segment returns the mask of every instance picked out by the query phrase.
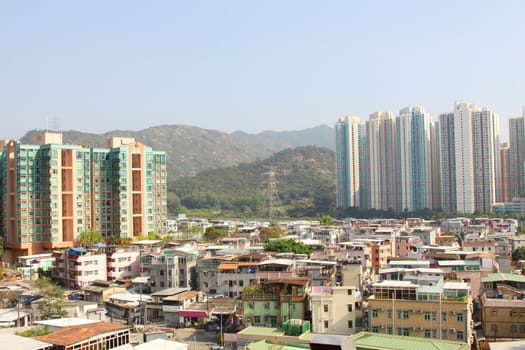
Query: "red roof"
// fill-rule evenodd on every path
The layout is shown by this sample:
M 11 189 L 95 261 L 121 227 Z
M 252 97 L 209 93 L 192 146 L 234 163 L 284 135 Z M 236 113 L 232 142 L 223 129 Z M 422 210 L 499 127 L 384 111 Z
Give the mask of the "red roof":
M 98 322 L 96 323 L 66 327 L 56 331 L 47 335 L 36 337 L 38 340 L 56 345 L 65 346 L 74 344 L 86 339 L 102 333 L 107 333 L 122 330 L 129 329 L 129 327 L 120 325 L 102 322 Z

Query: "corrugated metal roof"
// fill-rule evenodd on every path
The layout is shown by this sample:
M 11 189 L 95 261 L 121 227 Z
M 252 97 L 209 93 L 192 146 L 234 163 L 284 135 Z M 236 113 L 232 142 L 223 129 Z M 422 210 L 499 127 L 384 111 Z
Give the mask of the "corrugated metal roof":
M 112 332 L 122 330 L 129 329 L 129 327 L 121 325 L 101 322 L 91 324 L 67 327 L 44 336 L 37 337 L 38 340 L 56 345 L 60 345 L 65 346 L 73 344 L 102 333 Z

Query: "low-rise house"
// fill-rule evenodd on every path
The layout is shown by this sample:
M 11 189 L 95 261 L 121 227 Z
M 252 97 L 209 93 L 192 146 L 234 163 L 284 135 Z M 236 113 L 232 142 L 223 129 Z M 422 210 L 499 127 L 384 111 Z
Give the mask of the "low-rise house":
M 163 304 L 163 300 L 168 297 L 175 296 L 185 293 L 189 289 L 185 288 L 168 288 L 155 292 L 150 295 L 151 299 L 147 302 L 147 318 L 148 322 L 164 322 L 165 320 L 164 309 Z
M 0 344 L 2 344 L 2 347 L 6 349 L 27 350 L 52 350 L 52 344 L 45 342 L 26 337 L 24 337 L 12 334 L 0 334 Z
M 302 277 L 309 277 L 312 286 L 325 286 L 334 285 L 336 280 L 335 276 L 336 274 L 336 268 L 337 262 L 333 261 L 315 260 L 304 259 L 302 260 L 295 260 L 295 271 L 297 276 Z
M 95 323 L 68 327 L 66 327 L 47 335 L 36 337 L 37 340 L 48 343 L 53 344 L 52 350 L 66 350 L 89 349 L 103 349 L 108 350 L 129 344 L 130 340 L 130 331 L 129 327 L 115 324 L 100 322 Z
M 51 270 L 51 276 L 67 287 L 72 289 L 81 288 L 96 280 L 107 280 L 107 263 L 106 254 L 99 254 L 94 251 L 89 251 L 82 247 L 70 248 L 63 252 L 54 252 L 55 261 Z
M 113 282 L 97 280 L 86 286 L 82 288 L 82 290 L 86 301 L 97 302 L 99 306 L 103 306 L 104 302 L 108 301 L 110 295 L 117 293 L 124 293 L 128 290 L 125 285 L 117 284 Z
M 62 308 L 66 313 L 66 317 L 78 318 L 89 319 L 87 318 L 103 321 L 105 318 L 104 310 L 100 308 L 97 302 L 84 301 L 78 300 L 66 300 Z M 31 309 L 33 314 L 33 318 L 36 322 L 42 320 L 39 310 L 38 306 L 45 301 L 42 299 L 31 302 Z
M 310 279 L 303 277 L 296 277 L 294 278 L 280 278 L 264 280 L 261 284 L 252 288 L 246 288 L 244 292 L 242 301 L 243 305 L 244 318 L 246 325 L 274 327 L 283 325 L 285 322 L 293 319 L 304 320 L 307 309 L 307 292 L 310 287 Z
M 510 338 L 525 338 L 525 276 L 514 274 L 495 273 L 482 278 L 483 290 L 480 296 L 480 311 L 481 321 L 483 325 L 483 334 L 487 339 Z
M 107 279 L 111 281 L 126 280 L 130 280 L 140 275 L 140 251 L 137 249 L 119 249 L 107 253 Z
M 458 341 L 470 344 L 472 340 L 472 302 L 468 284 L 460 282 L 447 282 L 432 286 L 421 286 L 408 281 L 382 281 L 374 284 L 374 293 L 368 300 L 368 330 L 375 333 L 381 333 Z
M 227 261 L 220 264 L 217 269 L 217 285 L 216 294 L 225 296 L 231 298 L 235 298 L 242 297 L 243 292 L 245 287 L 255 284 L 256 278 L 256 273 L 258 262 L 240 261 Z
M 339 287 L 317 287 L 313 286 L 310 295 L 310 307 L 312 315 L 311 330 L 314 333 L 345 334 L 354 334 L 359 331 L 362 325 L 361 312 L 361 299 L 358 291 L 356 287 L 347 286 Z
M 184 310 L 190 305 L 197 302 L 198 294 L 200 292 L 194 291 L 183 291 L 183 292 L 164 297 L 162 299 L 162 309 L 164 320 L 167 325 L 173 326 L 177 326 L 184 325 L 184 315 L 179 315 L 179 311 Z M 208 314 L 205 315 L 207 318 Z
M 32 315 L 31 311 L 26 309 L 22 310 L 15 308 L 8 308 L 6 309 L 0 309 L 0 327 L 14 327 L 27 326 L 31 323 Z
M 147 254 L 142 256 L 141 260 L 143 268 L 143 273 L 148 275 L 150 279 L 151 292 L 155 292 L 167 288 L 189 288 L 196 287 L 196 285 L 192 286 L 192 280 L 196 280 L 197 273 L 196 268 L 196 254 L 192 252 L 176 249 L 166 249 L 161 252 Z

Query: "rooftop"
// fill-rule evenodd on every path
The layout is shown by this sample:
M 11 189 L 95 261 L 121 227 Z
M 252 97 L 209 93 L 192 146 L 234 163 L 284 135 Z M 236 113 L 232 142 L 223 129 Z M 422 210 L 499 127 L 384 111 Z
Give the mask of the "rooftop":
M 487 282 L 491 282 L 508 281 L 525 283 L 525 276 L 517 274 L 496 272 L 498 273 L 493 273 L 489 274 L 485 277 L 482 277 L 481 280 L 483 283 Z
M 91 324 L 74 326 L 67 327 L 47 335 L 37 337 L 38 340 L 57 345 L 67 346 L 102 333 L 124 330 L 130 328 L 126 326 L 101 322 Z
M 51 347 L 52 344 L 36 340 L 32 338 L 24 337 L 12 334 L 0 334 L 0 342 L 4 348 L 9 349 L 26 350 L 30 350 L 39 349 L 47 347 Z

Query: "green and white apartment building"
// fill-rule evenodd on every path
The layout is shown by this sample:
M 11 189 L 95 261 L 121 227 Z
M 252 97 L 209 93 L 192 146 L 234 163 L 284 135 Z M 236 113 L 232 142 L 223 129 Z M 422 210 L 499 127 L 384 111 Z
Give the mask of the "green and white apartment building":
M 155 151 L 131 138 L 113 137 L 107 140 L 107 148 L 91 148 L 78 145 L 63 144 L 61 133 L 42 132 L 35 136 L 32 144 L 23 144 L 14 140 L 0 141 L 0 230 L 3 235 L 5 251 L 3 261 L 15 262 L 17 257 L 48 252 L 57 248 L 71 247 L 80 233 L 92 230 L 100 232 L 104 237 L 111 236 L 134 239 L 137 235 L 152 232 L 164 234 L 166 230 L 167 204 L 167 186 L 166 157 L 164 152 Z

